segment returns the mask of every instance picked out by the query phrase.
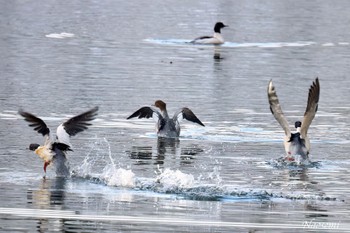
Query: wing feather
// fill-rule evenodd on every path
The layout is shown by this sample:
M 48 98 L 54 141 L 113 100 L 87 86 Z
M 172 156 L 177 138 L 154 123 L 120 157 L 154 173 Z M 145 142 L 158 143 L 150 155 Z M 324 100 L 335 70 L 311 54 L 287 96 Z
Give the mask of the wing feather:
M 44 136 L 48 136 L 50 132 L 50 131 L 45 122 L 41 119 L 30 113 L 19 110 L 18 112 L 23 118 L 24 116 L 25 121 L 29 122 L 30 123 L 29 126 L 35 128 L 33 129 Z
M 144 118 L 152 118 L 157 121 L 159 120 L 157 119 L 161 120 L 163 119 L 162 115 L 155 109 L 151 107 L 147 106 L 143 107 L 142 107 L 136 111 L 131 115 L 126 119 L 128 119 L 135 118 L 133 117 Z
M 80 132 L 84 131 L 85 130 L 91 125 L 90 121 L 94 120 L 97 115 L 98 110 L 98 106 L 88 111 L 73 117 L 68 120 L 57 127 L 57 130 L 56 135 L 59 142 L 70 146 L 69 140 L 70 136 L 74 136 Z
M 301 127 L 301 134 L 302 138 L 306 138 L 307 133 L 308 129 L 312 122 L 315 116 L 318 109 L 318 105 L 320 93 L 320 87 L 319 80 L 317 77 L 314 82 L 312 84 L 309 90 L 307 105 Z
M 181 120 L 180 116 L 181 117 L 189 121 L 196 123 L 200 125 L 205 126 L 197 117 L 189 108 L 185 107 L 186 108 L 183 108 L 174 115 L 173 119 L 176 123 L 177 120 Z
M 288 122 L 285 117 L 281 108 L 275 88 L 273 85 L 272 81 L 271 79 L 268 85 L 268 91 L 267 89 L 268 95 L 268 99 L 270 106 L 270 108 L 271 112 L 279 124 L 280 124 L 284 131 L 286 136 L 289 137 L 291 136 L 291 130 L 290 130 Z

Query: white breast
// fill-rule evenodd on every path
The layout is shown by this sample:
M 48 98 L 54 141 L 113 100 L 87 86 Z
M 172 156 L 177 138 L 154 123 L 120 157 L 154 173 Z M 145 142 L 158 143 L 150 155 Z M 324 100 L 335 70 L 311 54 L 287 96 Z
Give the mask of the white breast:
M 53 158 L 54 155 L 51 149 L 47 146 L 39 146 L 35 151 L 36 154 L 42 159 L 46 162 L 51 162 Z

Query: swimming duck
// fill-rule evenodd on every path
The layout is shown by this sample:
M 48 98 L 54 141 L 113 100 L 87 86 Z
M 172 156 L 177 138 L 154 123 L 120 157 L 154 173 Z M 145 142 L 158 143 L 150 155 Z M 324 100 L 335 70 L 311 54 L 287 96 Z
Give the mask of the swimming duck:
M 318 108 L 319 97 L 320 93 L 320 87 L 319 80 L 317 77 L 312 84 L 309 90 L 307 105 L 302 122 L 296 121 L 294 125 L 296 129 L 296 133 L 292 133 L 288 123 L 282 111 L 276 92 L 275 88 L 273 85 L 272 80 L 269 82 L 267 91 L 268 93 L 268 100 L 270 105 L 270 109 L 273 115 L 278 122 L 282 127 L 285 133 L 284 141 L 284 145 L 286 153 L 286 160 L 291 161 L 295 161 L 295 155 L 299 155 L 303 161 L 309 160 L 310 142 L 308 137 L 307 132 L 311 123 L 314 118 Z
M 157 135 L 160 137 L 173 138 L 179 137 L 180 133 L 180 124 L 179 124 L 182 119 L 187 119 L 185 120 L 191 121 L 200 125 L 205 126 L 195 115 L 189 108 L 185 107 L 180 109 L 174 114 L 173 118 L 169 117 L 166 107 L 166 103 L 161 100 L 156 100 L 153 107 L 146 106 L 141 108 L 128 117 L 127 120 L 135 117 L 142 118 L 151 118 L 151 117 L 157 121 L 156 127 L 157 131 Z M 159 108 L 159 111 L 155 108 Z
M 200 44 L 222 44 L 224 43 L 224 39 L 221 34 L 221 29 L 228 26 L 223 24 L 222 22 L 217 22 L 214 27 L 214 35 L 212 36 L 202 36 L 195 39 L 191 41 L 191 43 Z
M 66 155 L 67 151 L 72 151 L 70 141 L 70 136 L 75 136 L 76 134 L 85 130 L 91 125 L 90 121 L 94 120 L 96 115 L 97 115 L 98 107 L 92 109 L 79 115 L 73 117 L 61 124 L 57 127 L 56 136 L 56 140 L 54 140 L 50 134 L 50 130 L 44 121 L 36 116 L 30 113 L 20 110 L 18 112 L 26 121 L 30 123 L 29 126 L 34 128 L 34 130 L 41 134 L 45 137 L 44 145 L 40 145 L 35 143 L 30 144 L 29 149 L 35 152 L 44 162 L 44 169 L 45 175 L 47 166 L 53 164 L 55 168 L 57 176 L 69 176 L 69 169 L 67 163 L 67 159 Z

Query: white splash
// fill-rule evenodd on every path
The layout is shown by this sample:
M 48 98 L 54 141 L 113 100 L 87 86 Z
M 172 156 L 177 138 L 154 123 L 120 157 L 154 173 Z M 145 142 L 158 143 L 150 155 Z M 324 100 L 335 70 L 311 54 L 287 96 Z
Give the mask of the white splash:
M 67 38 L 71 38 L 75 36 L 73 33 L 69 33 L 63 32 L 61 33 L 53 33 L 45 35 L 45 37 L 49 38 L 62 39 Z
M 135 187 L 135 174 L 130 170 L 128 170 L 121 168 L 116 169 L 113 165 L 109 165 L 104 168 L 102 175 L 101 173 L 100 179 L 104 181 L 108 186 L 129 187 Z
M 194 178 L 192 174 L 186 174 L 178 170 L 174 171 L 168 168 L 167 168 L 163 171 L 159 171 L 161 172 L 160 176 L 159 174 L 156 179 L 158 183 L 159 183 L 166 187 L 174 187 L 185 188 L 189 188 L 193 187 L 194 183 Z

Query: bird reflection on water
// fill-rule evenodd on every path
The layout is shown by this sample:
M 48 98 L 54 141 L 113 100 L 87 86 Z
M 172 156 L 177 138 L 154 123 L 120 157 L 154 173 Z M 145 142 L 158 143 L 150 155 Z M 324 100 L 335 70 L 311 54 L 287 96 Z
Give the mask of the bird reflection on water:
M 43 178 L 38 189 L 34 190 L 27 190 L 27 203 L 35 208 L 42 209 L 50 209 L 61 210 L 65 209 L 64 205 L 65 195 L 65 191 L 67 179 L 64 177 L 58 177 L 51 179 Z M 65 221 L 64 219 L 51 219 L 41 218 L 37 220 L 37 228 L 38 232 L 46 232 L 49 230 L 60 231 L 64 229 Z
M 182 148 L 180 145 L 180 140 L 177 138 L 166 138 L 158 137 L 156 146 L 132 146 L 131 150 L 127 152 L 131 159 L 137 160 L 136 164 L 139 165 L 152 163 L 156 165 L 164 165 L 165 161 L 166 161 L 166 157 L 180 157 L 180 164 L 191 164 L 193 159 L 199 153 L 204 151 L 196 145 L 194 144 Z
M 41 208 L 48 208 L 48 209 L 53 206 L 57 207 L 63 205 L 65 194 L 65 188 L 67 180 L 66 178 L 62 177 L 57 177 L 52 179 L 44 178 L 43 178 L 41 183 L 38 189 L 36 190 L 31 190 L 31 189 L 27 191 L 27 199 L 29 204 L 31 204 L 36 207 Z

